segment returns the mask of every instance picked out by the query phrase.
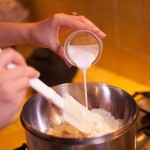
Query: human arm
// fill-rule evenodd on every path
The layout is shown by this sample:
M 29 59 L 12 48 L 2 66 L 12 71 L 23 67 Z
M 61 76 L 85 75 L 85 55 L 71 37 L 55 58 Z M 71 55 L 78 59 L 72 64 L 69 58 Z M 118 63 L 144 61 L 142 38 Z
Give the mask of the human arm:
M 8 124 L 11 118 L 14 114 L 19 108 L 20 107 L 25 96 L 29 85 L 29 79 L 31 78 L 38 77 L 39 75 L 39 73 L 31 67 L 27 66 L 24 59 L 23 58 L 20 54 L 10 48 L 8 48 L 0 52 L 0 129 L 4 127 L 7 123 Z M 8 63 L 9 64 L 12 63 L 13 63 L 17 65 L 17 67 L 13 69 L 9 70 L 7 67 Z
M 33 44 L 40 47 L 48 48 L 52 50 L 58 55 L 65 60 L 63 47 L 60 42 L 59 39 L 59 34 L 60 34 L 65 31 L 63 30 L 74 29 L 82 29 L 91 31 L 95 33 L 98 37 L 103 38 L 106 36 L 104 33 L 89 20 L 83 16 L 68 15 L 64 14 L 60 13 L 62 14 L 55 14 L 52 16 L 46 19 L 39 22 L 31 23 L 0 23 L 0 46 L 3 47 L 14 45 L 21 43 L 28 43 Z

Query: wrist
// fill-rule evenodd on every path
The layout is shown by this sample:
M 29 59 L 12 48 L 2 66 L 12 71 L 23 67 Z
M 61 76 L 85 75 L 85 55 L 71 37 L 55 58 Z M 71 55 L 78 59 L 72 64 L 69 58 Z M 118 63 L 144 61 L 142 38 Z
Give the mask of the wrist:
M 32 34 L 32 29 L 33 31 L 32 27 L 33 28 L 31 23 L 21 23 L 23 24 L 19 27 L 22 27 L 22 29 L 19 29 L 22 31 L 18 33 L 20 33 L 18 39 L 22 40 L 17 44 L 24 43 L 32 44 L 31 36 Z

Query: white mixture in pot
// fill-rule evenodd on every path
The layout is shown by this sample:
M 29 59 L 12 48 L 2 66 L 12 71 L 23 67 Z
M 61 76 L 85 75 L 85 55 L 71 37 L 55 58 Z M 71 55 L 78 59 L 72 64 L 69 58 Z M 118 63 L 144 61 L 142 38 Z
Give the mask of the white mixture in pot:
M 80 126 L 85 124 L 84 128 L 86 128 L 88 125 L 89 124 L 93 123 L 92 129 L 87 135 L 87 132 L 85 133 L 82 132 L 77 129 L 73 126 L 65 122 L 52 128 L 49 128 L 45 133 L 55 136 L 69 138 L 78 138 L 91 137 L 102 136 L 102 135 L 114 132 L 119 129 L 122 125 L 123 124 L 121 119 L 115 119 L 111 114 L 111 113 L 106 111 L 106 110 L 100 108 L 98 109 L 92 109 L 91 111 L 98 114 L 94 115 L 91 115 L 85 114 L 85 118 L 86 116 L 88 121 L 89 122 L 82 124 L 82 120 L 78 122 L 75 123 Z M 84 81 L 85 99 L 85 104 L 88 110 L 87 88 L 86 85 L 86 69 L 88 69 L 96 58 L 98 54 L 99 48 L 99 46 L 97 45 L 90 45 L 86 46 L 82 45 L 73 45 L 69 47 L 70 49 L 68 50 L 69 56 L 77 66 L 79 68 L 83 70 Z M 70 112 L 69 107 L 67 107 L 65 108 L 69 110 Z M 78 117 L 81 114 L 77 114 Z M 70 106 L 70 110 L 72 106 L 69 105 Z M 66 103 L 69 104 L 69 101 Z M 75 113 L 79 113 L 77 112 L 72 112 Z M 89 117 L 91 117 L 91 118 L 87 118 Z
M 65 122 L 52 128 L 50 128 L 44 132 L 46 133 L 54 136 L 66 138 L 79 138 L 94 137 L 101 136 L 110 133 L 114 132 L 119 129 L 122 125 L 123 124 L 121 119 L 115 119 L 111 114 L 111 113 L 106 111 L 106 110 L 100 108 L 98 109 L 92 109 L 91 111 L 95 112 L 99 114 L 101 118 L 101 121 L 97 122 L 95 130 L 96 131 L 92 130 L 94 131 L 90 134 L 86 134 L 81 132 L 77 129 L 71 125 Z

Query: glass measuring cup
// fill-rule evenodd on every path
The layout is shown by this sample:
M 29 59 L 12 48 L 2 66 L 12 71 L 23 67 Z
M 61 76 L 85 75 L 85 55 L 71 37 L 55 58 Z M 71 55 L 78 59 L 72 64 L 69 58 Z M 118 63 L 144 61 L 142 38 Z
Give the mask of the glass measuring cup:
M 67 59 L 72 65 L 82 69 L 86 67 L 87 68 L 96 63 L 100 57 L 102 53 L 103 45 L 102 40 L 99 38 L 93 33 L 89 31 L 85 30 L 78 30 L 69 35 L 65 42 L 64 47 L 65 51 L 65 55 Z M 82 67 L 81 65 L 82 62 Z

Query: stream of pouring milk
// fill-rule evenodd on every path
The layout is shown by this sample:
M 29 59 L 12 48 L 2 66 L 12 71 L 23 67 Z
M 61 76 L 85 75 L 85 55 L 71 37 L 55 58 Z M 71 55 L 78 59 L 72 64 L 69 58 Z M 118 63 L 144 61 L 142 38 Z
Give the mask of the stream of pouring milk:
M 86 70 L 90 67 L 97 57 L 98 55 L 99 49 L 99 45 L 70 45 L 68 48 L 68 53 L 69 57 L 75 65 L 83 71 L 84 81 L 85 100 L 86 108 L 82 105 L 71 96 L 66 94 L 65 97 L 65 104 L 64 109 L 63 118 L 68 124 L 60 124 L 60 126 L 56 126 L 56 128 L 50 128 L 45 132 L 51 135 L 57 135 L 61 137 L 83 138 L 86 137 L 94 137 L 99 136 L 116 131 L 117 129 L 121 127 L 123 121 L 117 120 L 112 116 L 110 112 L 108 112 L 103 109 L 96 109 L 88 110 L 87 88 L 86 83 Z
M 86 71 L 92 64 L 95 60 L 98 54 L 99 50 L 99 46 L 98 44 L 94 44 L 92 45 L 71 45 L 67 48 L 69 49 L 68 52 L 69 57 L 71 58 L 75 65 L 83 71 L 84 83 L 85 99 L 85 105 L 87 109 L 88 107 L 87 90 L 86 77 Z

